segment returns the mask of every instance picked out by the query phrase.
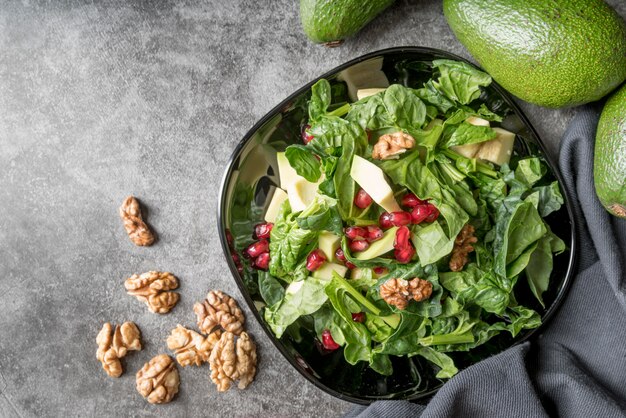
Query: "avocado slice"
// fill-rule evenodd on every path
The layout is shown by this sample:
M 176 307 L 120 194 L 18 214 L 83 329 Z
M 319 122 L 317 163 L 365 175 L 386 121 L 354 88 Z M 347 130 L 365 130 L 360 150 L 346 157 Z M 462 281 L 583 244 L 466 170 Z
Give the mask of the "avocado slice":
M 349 268 L 342 265 L 336 263 L 332 263 L 326 262 L 319 268 L 312 273 L 313 277 L 324 280 L 331 280 L 333 276 L 333 272 L 337 273 L 339 276 L 344 277 Z
M 492 162 L 500 166 L 509 162 L 511 157 L 515 139 L 515 134 L 501 128 L 493 128 L 496 133 L 496 138 L 492 140 L 482 143 L 475 157 L 482 160 Z
M 318 241 L 318 245 L 319 249 L 323 252 L 327 260 L 331 261 L 335 260 L 335 254 L 336 250 L 340 247 L 342 238 L 333 233 L 328 231 L 321 231 L 319 235 Z
M 393 227 L 384 232 L 382 238 L 377 241 L 371 243 L 369 247 L 365 250 L 361 252 L 355 254 L 355 258 L 359 260 L 368 260 L 382 255 L 394 249 L 393 243 L 394 244 L 396 233 L 399 227 Z
M 264 221 L 274 223 L 277 215 L 283 202 L 288 199 L 287 193 L 283 190 L 279 188 L 274 188 L 273 194 L 264 216 Z
M 354 181 L 370 195 L 375 202 L 388 212 L 402 211 L 400 207 L 395 199 L 393 191 L 389 185 L 382 170 L 371 162 L 355 154 L 353 160 L 350 174 Z

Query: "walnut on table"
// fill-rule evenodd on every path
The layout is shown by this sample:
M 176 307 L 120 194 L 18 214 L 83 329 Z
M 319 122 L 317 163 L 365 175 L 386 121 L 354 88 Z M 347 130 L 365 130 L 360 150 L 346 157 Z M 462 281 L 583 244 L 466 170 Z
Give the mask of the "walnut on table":
M 220 325 L 225 330 L 238 336 L 243 330 L 243 326 L 245 318 L 236 301 L 231 297 L 220 291 L 210 291 L 203 302 L 199 302 L 194 305 L 193 309 L 196 314 L 198 327 L 205 334 L 210 334 L 213 329 Z
M 175 306 L 179 299 L 179 293 L 169 291 L 178 287 L 178 281 L 176 277 L 168 272 L 151 271 L 140 275 L 134 274 L 124 282 L 128 294 L 134 296 L 141 301 L 145 302 L 151 312 L 163 314 L 168 312 Z
M 449 265 L 451 271 L 457 272 L 462 270 L 469 260 L 469 253 L 474 251 L 472 244 L 476 243 L 477 239 L 474 235 L 475 230 L 473 226 L 467 223 L 460 231 L 455 240 Z
M 96 341 L 98 345 L 98 349 L 96 355 L 98 360 L 101 361 L 103 368 L 110 377 L 119 377 L 123 372 L 122 366 L 120 360 L 121 358 L 125 357 L 128 351 L 137 351 L 141 350 L 140 332 L 135 324 L 131 322 L 125 322 L 120 326 L 116 324 L 115 328 L 109 323 L 105 323 L 97 336 Z
M 221 336 L 221 331 L 217 330 L 205 337 L 194 331 L 179 325 L 173 330 L 167 340 L 167 347 L 176 354 L 176 361 L 183 367 L 190 365 L 194 365 L 199 366 L 203 363 L 208 361 L 212 350 L 219 340 Z
M 149 246 L 154 242 L 155 238 L 154 234 L 143 220 L 139 204 L 136 198 L 132 196 L 128 196 L 119 208 L 119 214 L 123 221 L 124 227 L 129 237 L 134 244 L 138 246 Z
M 136 388 L 138 392 L 152 404 L 167 403 L 171 401 L 178 391 L 180 382 L 179 375 L 176 365 L 172 358 L 165 354 L 161 354 L 154 357 L 139 370 L 136 375 Z
M 386 134 L 381 136 L 373 147 L 372 156 L 373 159 L 383 160 L 399 158 L 399 155 L 414 147 L 416 142 L 412 136 L 403 132 L 394 132 L 396 133 Z
M 429 298 L 432 293 L 432 285 L 429 281 L 418 278 L 407 280 L 397 278 L 393 278 L 384 282 L 379 289 L 381 298 L 391 305 L 395 305 L 398 309 L 405 310 L 410 299 L 413 299 L 418 302 Z
M 227 391 L 235 380 L 239 380 L 238 389 L 245 389 L 252 381 L 256 373 L 257 356 L 255 344 L 246 332 L 241 332 L 235 344 L 235 335 L 228 331 L 223 333 L 220 339 L 213 349 L 210 356 L 209 361 L 211 372 L 210 376 L 220 392 Z

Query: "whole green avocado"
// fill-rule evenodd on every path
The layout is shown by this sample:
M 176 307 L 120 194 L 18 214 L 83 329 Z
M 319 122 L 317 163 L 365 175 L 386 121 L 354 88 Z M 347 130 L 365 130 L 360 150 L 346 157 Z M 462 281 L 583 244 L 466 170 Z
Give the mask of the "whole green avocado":
M 447 21 L 459 40 L 499 84 L 519 98 L 542 106 L 556 108 L 577 105 L 597 100 L 609 93 L 626 79 L 626 23 L 613 9 L 601 0 L 444 0 L 443 7 Z
M 303 30 L 308 37 L 314 42 L 334 46 L 338 45 L 346 38 L 353 36 L 375 17 L 394 2 L 394 0 L 300 0 L 300 13 Z
M 624 85 L 609 98 L 604 107 L 597 127 L 594 157 L 594 179 L 596 192 L 603 206 L 612 214 L 622 218 L 626 218 L 626 85 Z

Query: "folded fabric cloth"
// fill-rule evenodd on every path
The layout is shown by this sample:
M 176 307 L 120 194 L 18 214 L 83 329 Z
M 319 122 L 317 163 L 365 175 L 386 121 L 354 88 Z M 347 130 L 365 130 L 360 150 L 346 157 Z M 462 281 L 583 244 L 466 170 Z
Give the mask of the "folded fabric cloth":
M 566 132 L 561 143 L 559 166 L 565 182 L 565 191 L 572 201 L 577 222 L 578 252 L 576 256 L 577 274 L 560 309 L 539 335 L 530 342 L 514 347 L 465 369 L 443 386 L 427 405 L 423 405 L 402 401 L 378 401 L 367 407 L 356 407 L 345 416 L 352 418 L 397 417 L 421 416 L 426 417 L 496 417 L 509 416 L 532 417 L 556 416 L 571 417 L 626 417 L 626 221 L 611 216 L 602 207 L 595 193 L 593 179 L 593 152 L 596 127 L 601 107 L 596 105 L 581 108 Z

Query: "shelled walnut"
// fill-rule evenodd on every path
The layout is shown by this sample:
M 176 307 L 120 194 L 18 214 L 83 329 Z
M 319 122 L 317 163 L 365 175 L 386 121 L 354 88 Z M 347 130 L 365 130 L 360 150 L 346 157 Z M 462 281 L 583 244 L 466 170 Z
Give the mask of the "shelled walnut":
M 380 295 L 382 299 L 389 304 L 395 306 L 399 309 L 404 310 L 407 306 L 410 299 L 413 299 L 418 302 L 429 298 L 432 293 L 432 285 L 429 281 L 418 278 L 414 278 L 408 281 L 403 279 L 393 278 L 384 282 L 380 287 Z
M 238 389 L 245 389 L 252 381 L 256 373 L 256 365 L 257 361 L 256 346 L 249 336 L 246 332 L 241 332 L 235 344 L 235 335 L 228 331 L 223 333 L 220 339 L 213 349 L 210 356 L 209 361 L 211 372 L 210 378 L 217 386 L 219 392 L 227 391 L 235 380 L 239 380 Z
M 136 375 L 136 387 L 138 392 L 152 404 L 169 403 L 178 391 L 180 382 L 179 378 L 179 374 L 175 363 L 171 357 L 165 354 L 161 354 L 154 357 L 139 370 Z
M 155 238 L 154 234 L 143 220 L 139 204 L 136 198 L 132 196 L 128 196 L 119 208 L 119 214 L 123 221 L 124 227 L 129 237 L 134 244 L 138 246 L 149 246 L 154 242 Z
M 134 274 L 124 282 L 128 294 L 134 296 L 141 301 L 145 302 L 151 312 L 158 313 L 167 313 L 175 306 L 179 299 L 179 293 L 169 291 L 178 287 L 178 281 L 176 277 L 168 272 L 151 271 L 140 275 Z
M 200 365 L 208 360 L 212 350 L 219 340 L 221 336 L 221 331 L 217 330 L 205 337 L 194 331 L 179 325 L 173 330 L 167 340 L 167 347 L 176 354 L 176 361 L 183 367 L 190 365 Z
M 460 231 L 455 240 L 454 245 L 449 263 L 450 270 L 457 272 L 462 270 L 469 260 L 469 253 L 474 251 L 472 244 L 476 243 L 477 239 L 474 235 L 475 230 L 473 226 L 467 223 Z
M 225 330 L 238 336 L 243 330 L 243 326 L 245 318 L 236 301 L 231 297 L 220 291 L 210 291 L 203 302 L 196 303 L 193 308 L 196 314 L 198 326 L 202 333 L 209 334 L 215 327 L 220 326 Z
M 120 360 L 126 355 L 128 351 L 137 351 L 141 350 L 140 332 L 134 323 L 130 322 L 124 322 L 121 326 L 116 325 L 114 329 L 111 324 L 107 322 L 103 326 L 96 338 L 98 349 L 96 354 L 97 358 L 102 364 L 103 368 L 110 377 L 119 377 L 123 372 L 122 366 Z
M 410 135 L 403 132 L 394 132 L 396 133 L 387 134 L 380 136 L 377 143 L 373 146 L 372 157 L 374 159 L 383 160 L 397 158 L 401 154 L 414 147 L 415 145 L 415 139 Z

